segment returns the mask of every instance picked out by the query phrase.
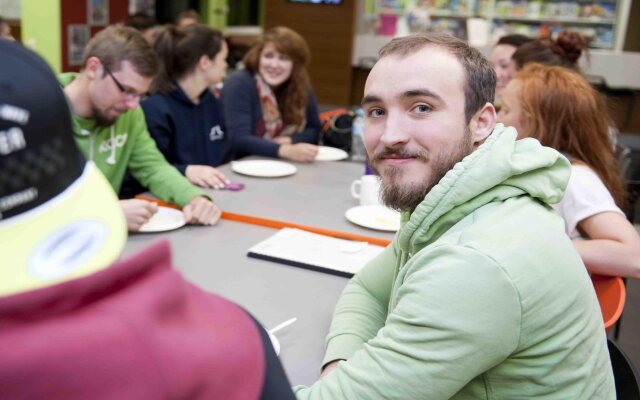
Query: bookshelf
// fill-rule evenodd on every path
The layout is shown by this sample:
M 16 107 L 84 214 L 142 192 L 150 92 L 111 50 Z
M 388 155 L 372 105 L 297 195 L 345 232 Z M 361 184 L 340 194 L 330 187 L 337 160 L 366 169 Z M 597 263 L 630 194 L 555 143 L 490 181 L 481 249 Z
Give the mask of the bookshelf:
M 365 2 L 365 20 L 378 22 L 368 26 L 379 26 L 382 19 L 391 15 L 405 26 L 405 31 L 433 30 L 446 32 L 464 39 L 469 39 L 467 33 L 467 18 L 479 18 L 486 21 L 487 37 L 492 40 L 509 33 L 519 33 L 534 37 L 554 35 L 566 29 L 580 32 L 590 40 L 590 47 L 622 51 L 624 43 L 632 0 L 431 0 L 361 0 Z M 366 33 L 359 29 L 357 33 Z
M 563 30 L 573 30 L 581 33 L 590 40 L 590 47 L 614 50 L 622 50 L 629 16 L 631 0 L 579 0 L 573 1 L 551 0 L 484 0 L 479 2 L 476 9 L 479 16 L 489 21 L 490 37 L 496 38 L 504 34 L 513 33 L 519 33 L 534 37 L 552 35 L 556 34 Z

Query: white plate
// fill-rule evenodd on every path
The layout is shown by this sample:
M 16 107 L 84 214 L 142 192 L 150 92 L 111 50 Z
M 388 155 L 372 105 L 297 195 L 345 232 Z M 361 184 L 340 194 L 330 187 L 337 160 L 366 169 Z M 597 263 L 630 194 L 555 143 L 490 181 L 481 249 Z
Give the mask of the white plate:
M 319 146 L 317 155 L 315 161 L 337 161 L 346 159 L 349 156 L 348 153 L 341 149 L 336 148 L 327 146 Z
M 140 228 L 138 232 L 160 232 L 172 230 L 179 228 L 185 225 L 186 222 L 182 211 L 172 208 L 161 206 L 159 206 L 157 213 L 152 216 L 151 219 Z
M 378 205 L 356 206 L 346 211 L 345 216 L 352 223 L 365 227 L 378 230 L 396 232 L 400 227 L 400 213 L 386 207 Z
M 245 161 L 236 161 L 232 162 L 231 167 L 232 171 L 240 174 L 257 177 L 281 177 L 291 175 L 297 173 L 297 168 L 293 165 L 287 162 L 266 160 L 249 160 Z
M 274 348 L 276 355 L 279 355 L 280 351 L 280 344 L 278 340 L 274 334 L 268 333 L 269 335 L 269 337 Z

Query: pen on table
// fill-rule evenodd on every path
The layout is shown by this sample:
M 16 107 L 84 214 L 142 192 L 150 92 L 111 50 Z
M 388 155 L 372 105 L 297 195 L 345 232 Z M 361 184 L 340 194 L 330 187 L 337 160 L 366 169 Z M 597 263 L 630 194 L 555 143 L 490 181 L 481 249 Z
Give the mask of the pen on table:
M 278 331 L 292 324 L 297 321 L 297 318 L 295 317 L 285 321 L 274 327 L 268 331 L 271 334 L 273 334 Z

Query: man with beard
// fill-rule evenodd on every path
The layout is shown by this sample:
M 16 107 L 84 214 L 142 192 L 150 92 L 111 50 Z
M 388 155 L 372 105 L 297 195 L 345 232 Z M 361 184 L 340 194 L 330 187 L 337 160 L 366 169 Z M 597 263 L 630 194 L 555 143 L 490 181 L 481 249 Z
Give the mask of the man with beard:
M 127 169 L 144 186 L 163 200 L 182 206 L 186 222 L 213 225 L 219 220 L 221 212 L 203 192 L 188 181 L 183 175 L 167 162 L 148 133 L 143 112 L 139 106 L 141 96 L 145 94 L 158 68 L 156 57 L 152 49 L 140 33 L 133 28 L 113 26 L 98 33 L 87 45 L 85 50 L 83 68 L 79 74 L 68 73 L 60 75 L 59 79 L 72 106 L 75 137 L 77 143 L 87 158 L 93 161 L 110 182 L 116 193 L 120 190 L 123 178 Z M 129 231 L 136 231 L 158 210 L 154 204 L 139 200 L 121 200 L 120 204 L 125 214 Z
M 529 139 L 516 141 L 516 130 L 497 124 L 493 101 L 496 77 L 491 65 L 479 52 L 449 35 L 420 34 L 392 40 L 379 53 L 380 58 L 368 76 L 362 103 L 365 110 L 365 142 L 370 160 L 382 179 L 382 198 L 385 204 L 402 211 L 402 225 L 391 245 L 350 280 L 337 305 L 328 337 L 322 378 L 310 388 L 296 388 L 298 398 L 311 400 L 440 399 L 615 399 L 612 373 L 599 306 L 586 270 L 564 231 L 563 221 L 548 206 L 561 198 L 569 176 L 569 162 L 557 152 Z

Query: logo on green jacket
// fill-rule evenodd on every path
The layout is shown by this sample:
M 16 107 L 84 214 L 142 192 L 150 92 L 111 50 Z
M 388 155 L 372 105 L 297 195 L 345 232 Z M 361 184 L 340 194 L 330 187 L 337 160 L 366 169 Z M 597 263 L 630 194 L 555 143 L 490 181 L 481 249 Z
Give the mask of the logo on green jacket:
M 124 146 L 126 142 L 128 137 L 128 133 L 126 132 L 121 134 L 115 135 L 113 137 L 106 140 L 101 143 L 99 147 L 99 152 L 102 153 L 106 152 L 110 152 L 115 145 L 115 148 L 120 148 Z

